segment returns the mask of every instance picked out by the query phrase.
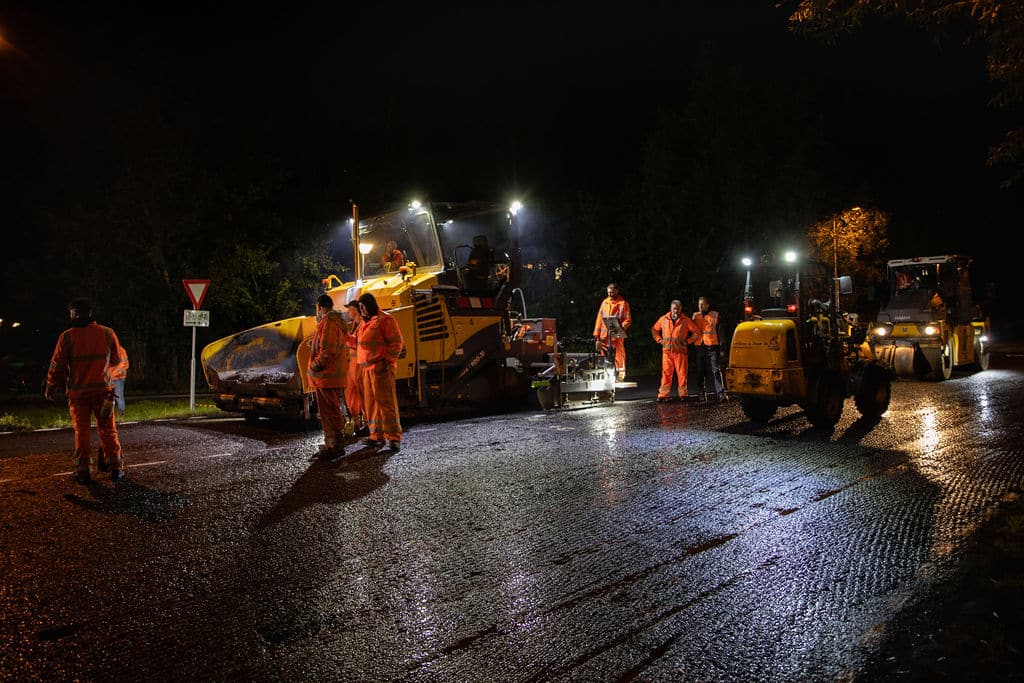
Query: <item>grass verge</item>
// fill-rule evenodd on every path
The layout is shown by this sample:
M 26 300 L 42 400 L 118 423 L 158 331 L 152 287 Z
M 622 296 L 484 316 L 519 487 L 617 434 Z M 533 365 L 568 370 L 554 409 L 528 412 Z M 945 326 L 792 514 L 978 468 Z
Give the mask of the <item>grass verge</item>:
M 52 402 L 36 401 L 2 400 L 0 404 L 0 432 L 25 431 L 55 428 L 68 428 L 72 427 L 67 404 L 63 401 Z M 127 403 L 124 416 L 118 416 L 117 422 L 140 421 L 208 416 L 225 415 L 210 399 L 195 399 L 195 411 L 190 410 L 189 399 L 170 398 L 166 399 L 156 398 Z

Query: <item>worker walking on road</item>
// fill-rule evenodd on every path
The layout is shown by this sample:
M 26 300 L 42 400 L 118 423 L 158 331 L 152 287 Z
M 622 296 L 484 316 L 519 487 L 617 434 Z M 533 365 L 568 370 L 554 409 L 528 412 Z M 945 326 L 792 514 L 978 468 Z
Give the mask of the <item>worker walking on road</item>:
M 725 396 L 719 364 L 720 341 L 719 334 L 719 312 L 710 309 L 709 299 L 705 296 L 700 296 L 698 302 L 699 310 L 693 314 L 693 321 L 701 333 L 694 341 L 695 355 L 694 382 L 690 393 L 694 395 L 703 393 L 707 400 L 721 401 Z
M 68 307 L 72 326 L 60 335 L 51 359 L 44 392 L 46 400 L 53 400 L 55 393 L 62 388 L 66 390 L 73 427 L 76 463 L 75 480 L 86 485 L 91 482 L 96 464 L 91 447 L 91 424 L 94 416 L 101 445 L 100 471 L 111 471 L 111 479 L 116 482 L 125 478 L 124 460 L 116 426 L 114 403 L 114 378 L 128 368 L 128 358 L 113 329 L 94 322 L 92 304 L 88 299 L 80 298 L 72 301 Z
M 346 342 L 347 335 L 344 319 L 340 312 L 333 310 L 333 301 L 329 295 L 323 294 L 316 300 L 316 312 L 317 326 L 310 342 L 311 348 L 307 374 L 309 387 L 314 389 L 319 416 L 324 435 L 324 442 L 319 448 L 320 454 L 328 455 L 343 452 L 345 444 L 347 411 L 342 397 L 347 383 L 347 373 Z
M 397 360 L 403 348 L 403 338 L 397 321 L 390 315 L 380 309 L 374 296 L 367 292 L 359 297 L 360 310 L 363 317 L 358 336 L 358 359 L 363 389 L 364 410 L 367 414 L 370 436 L 363 442 L 374 447 L 383 446 L 386 441 L 391 451 L 397 451 L 401 448 L 402 432 L 399 416 L 395 382 Z
M 652 337 L 662 348 L 662 365 L 661 380 L 658 392 L 658 402 L 669 401 L 674 375 L 679 399 L 683 399 L 687 396 L 688 368 L 688 344 L 699 336 L 699 330 L 692 320 L 682 312 L 682 302 L 674 299 L 670 305 L 670 311 L 660 317 L 651 329 Z
M 618 381 L 624 381 L 626 369 L 625 337 L 612 334 L 604 320 L 607 316 L 617 318 L 624 333 L 628 331 L 632 321 L 629 304 L 619 293 L 619 289 L 616 283 L 608 283 L 607 288 L 607 297 L 602 301 L 597 314 L 593 334 L 596 341 L 595 347 L 599 353 L 607 353 L 610 346 L 614 351 L 614 362 Z

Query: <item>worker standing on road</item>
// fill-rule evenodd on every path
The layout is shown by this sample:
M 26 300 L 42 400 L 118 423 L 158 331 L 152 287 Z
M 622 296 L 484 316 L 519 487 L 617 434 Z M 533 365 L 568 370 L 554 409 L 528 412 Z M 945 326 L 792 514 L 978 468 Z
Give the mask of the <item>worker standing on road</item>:
M 658 392 L 658 402 L 669 401 L 674 375 L 679 399 L 683 399 L 687 396 L 688 360 L 688 343 L 700 336 L 700 331 L 691 319 L 682 312 L 682 302 L 674 299 L 670 305 L 670 311 L 660 317 L 651 329 L 652 337 L 662 348 L 662 365 L 661 380 Z
M 111 377 L 113 385 L 116 412 L 118 416 L 123 417 L 125 410 L 125 385 L 127 372 L 129 365 L 126 351 L 119 345 L 118 355 L 124 358 L 125 362 L 121 365 L 111 368 Z M 97 456 L 98 462 L 102 464 L 106 462 L 102 443 L 101 439 Z
M 401 448 L 402 432 L 399 416 L 395 382 L 397 360 L 403 348 L 403 338 L 397 321 L 390 315 L 380 309 L 374 296 L 367 291 L 359 297 L 360 310 L 363 317 L 358 336 L 358 359 L 363 389 L 364 410 L 367 414 L 370 436 L 363 442 L 372 447 L 383 446 L 386 441 L 391 451 L 397 451 Z
M 617 318 L 623 331 L 627 333 L 632 321 L 629 304 L 619 293 L 619 289 L 616 283 L 608 283 L 607 288 L 607 297 L 602 301 L 597 314 L 593 334 L 595 340 L 595 347 L 598 353 L 607 353 L 609 345 L 614 351 L 614 360 L 618 381 L 624 381 L 626 369 L 625 336 L 613 336 L 603 318 L 610 317 Z
M 320 454 L 328 455 L 343 452 L 345 444 L 346 411 L 342 395 L 347 383 L 346 339 L 347 335 L 344 319 L 340 312 L 333 310 L 333 301 L 329 295 L 323 294 L 316 301 L 316 314 L 317 326 L 310 342 L 311 348 L 307 374 L 309 387 L 314 389 L 319 416 L 324 435 L 324 443 L 319 448 Z
M 709 299 L 705 296 L 700 296 L 698 302 L 699 310 L 693 314 L 693 321 L 701 334 L 694 339 L 695 357 L 694 380 L 691 395 L 703 393 L 707 400 L 722 401 L 724 395 L 719 364 L 720 341 L 719 336 L 719 312 L 710 309 Z
M 346 337 L 346 352 L 348 376 L 348 380 L 345 391 L 345 399 L 353 425 L 354 433 L 359 436 L 368 435 L 362 390 L 361 375 L 358 362 L 358 349 L 357 344 L 359 329 L 363 323 L 358 301 L 354 300 L 346 304 L 346 313 L 348 320 L 348 333 Z
M 88 299 L 78 298 L 69 303 L 70 327 L 61 334 L 51 358 L 44 394 L 47 400 L 53 400 L 55 394 L 62 386 L 66 391 L 73 428 L 76 461 L 75 478 L 79 483 L 88 484 L 92 481 L 94 462 L 91 446 L 91 422 L 95 415 L 101 446 L 100 471 L 111 471 L 111 479 L 116 482 L 125 478 L 124 461 L 115 420 L 113 378 L 128 368 L 128 358 L 113 329 L 94 322 L 92 304 Z

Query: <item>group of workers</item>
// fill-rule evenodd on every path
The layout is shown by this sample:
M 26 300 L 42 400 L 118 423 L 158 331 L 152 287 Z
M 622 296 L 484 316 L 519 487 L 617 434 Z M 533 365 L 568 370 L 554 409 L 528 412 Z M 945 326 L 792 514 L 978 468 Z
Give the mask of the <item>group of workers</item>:
M 404 341 L 397 320 L 380 308 L 374 296 L 367 292 L 347 304 L 345 314 L 335 310 L 332 298 L 325 294 L 316 299 L 316 329 L 310 341 L 310 355 L 307 368 L 308 383 L 315 393 L 325 443 L 318 448 L 321 455 L 342 454 L 358 433 L 365 434 L 364 445 L 398 451 L 403 440 L 396 393 L 395 372 Z M 74 432 L 75 478 L 80 484 L 92 485 L 95 470 L 109 472 L 114 483 L 125 479 L 125 465 L 114 413 L 123 413 L 123 384 L 129 365 L 128 356 L 113 329 L 95 322 L 92 303 L 86 298 L 76 298 L 68 306 L 71 326 L 59 336 L 47 373 L 43 395 L 51 402 L 60 391 L 66 392 Z M 100 445 L 97 458 L 91 449 L 91 427 L 95 419 Z
M 366 292 L 347 303 L 345 313 L 334 310 L 334 300 L 327 294 L 320 295 L 315 306 L 317 325 L 310 342 L 307 381 L 315 396 L 325 442 L 318 447 L 320 455 L 339 455 L 359 434 L 365 435 L 364 445 L 398 451 L 403 440 L 395 381 L 397 362 L 403 347 L 403 336 L 395 318 L 380 308 L 373 294 Z M 92 303 L 78 298 L 69 305 L 71 327 L 62 333 L 52 356 L 44 394 L 49 400 L 62 388 L 66 389 L 75 434 L 76 480 L 90 484 L 94 469 L 110 472 L 114 482 L 124 478 L 124 462 L 111 403 L 117 400 L 116 386 L 122 386 L 129 362 L 114 330 L 93 321 Z M 679 399 L 698 397 L 702 391 L 709 400 L 721 400 L 725 397 L 719 365 L 719 313 L 710 309 L 708 297 L 699 297 L 699 310 L 687 317 L 678 299 L 651 327 L 652 338 L 662 347 L 662 369 L 657 401 L 669 401 L 674 381 Z M 618 382 L 626 380 L 625 336 L 632 324 L 630 308 L 615 283 L 610 283 L 597 315 L 593 333 L 597 351 L 613 359 Z M 95 418 L 101 444 L 98 464 L 91 451 L 91 422 Z M 688 365 L 692 347 L 696 364 L 692 378 Z M 394 263 L 400 253 L 391 242 L 389 251 Z
M 657 320 L 651 328 L 652 339 L 662 347 L 661 376 L 657 400 L 661 402 L 669 401 L 674 382 L 679 400 L 706 398 L 710 401 L 723 401 L 725 396 L 719 364 L 720 340 L 720 317 L 717 311 L 711 310 L 709 298 L 701 296 L 698 301 L 698 310 L 691 316 L 684 314 L 681 300 L 673 300 L 668 311 Z M 617 381 L 625 381 L 626 367 L 625 336 L 632 324 L 632 318 L 628 302 L 621 296 L 617 284 L 611 282 L 607 287 L 607 296 L 600 305 L 593 332 L 597 352 L 613 357 Z M 691 375 L 689 364 L 691 349 L 694 355 L 695 366 Z
M 376 448 L 386 446 L 393 452 L 401 448 L 402 434 L 396 390 L 395 375 L 404 340 L 398 322 L 388 313 L 380 309 L 375 297 L 368 291 L 346 305 L 346 313 L 335 311 L 333 299 L 325 293 L 316 300 L 317 327 L 310 341 L 310 354 L 307 370 L 308 384 L 314 392 L 325 441 L 319 448 L 321 456 L 340 455 L 358 433 L 365 433 L 364 445 Z

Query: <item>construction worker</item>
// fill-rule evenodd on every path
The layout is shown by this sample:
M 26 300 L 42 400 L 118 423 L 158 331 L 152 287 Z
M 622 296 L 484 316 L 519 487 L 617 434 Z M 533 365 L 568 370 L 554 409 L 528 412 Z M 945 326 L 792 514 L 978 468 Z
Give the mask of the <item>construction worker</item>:
M 657 402 L 667 402 L 670 397 L 674 374 L 679 400 L 685 399 L 687 395 L 688 359 L 688 344 L 700 336 L 700 331 L 691 319 L 682 312 L 682 302 L 674 299 L 670 305 L 670 311 L 659 318 L 651 329 L 652 337 L 662 348 L 662 369 Z
M 358 299 L 363 320 L 359 328 L 357 350 L 359 366 L 363 389 L 364 410 L 368 419 L 369 437 L 363 441 L 368 446 L 381 447 L 386 441 L 390 451 L 397 451 L 401 448 L 402 432 L 399 416 L 395 382 L 397 360 L 403 348 L 403 338 L 397 321 L 390 315 L 380 309 L 374 296 L 366 291 Z
M 618 319 L 623 332 L 627 333 L 632 321 L 629 304 L 619 293 L 619 289 L 616 283 L 608 283 L 607 288 L 607 297 L 602 301 L 597 314 L 593 334 L 595 341 L 595 348 L 598 353 L 607 353 L 610 346 L 614 351 L 614 362 L 618 381 L 624 381 L 626 369 L 625 336 L 613 337 L 604 321 L 604 317 L 613 317 Z
M 124 390 L 129 363 L 127 359 L 127 354 L 123 347 L 119 346 L 118 355 L 124 358 L 125 362 L 121 365 L 111 368 L 111 378 L 114 390 L 115 406 L 118 416 L 124 417 L 125 409 L 125 395 Z M 101 439 L 100 439 L 100 445 L 98 449 L 97 458 L 101 468 L 105 466 L 106 461 Z
M 91 448 L 91 422 L 95 416 L 102 452 L 98 467 L 100 471 L 111 471 L 111 479 L 116 482 L 125 479 L 124 461 L 116 425 L 114 405 L 114 377 L 128 368 L 128 358 L 113 329 L 94 322 L 92 304 L 88 299 L 77 298 L 68 305 L 71 327 L 60 335 L 50 361 L 44 393 L 46 400 L 53 400 L 56 392 L 62 387 L 66 390 L 73 427 L 76 463 L 75 480 L 86 485 L 93 481 L 93 469 L 96 465 Z
M 346 342 L 347 334 L 344 319 L 340 312 L 333 310 L 333 301 L 329 295 L 323 293 L 316 301 L 316 313 L 317 327 L 310 341 L 311 351 L 308 363 L 307 377 L 309 386 L 314 389 L 319 416 L 324 435 L 324 443 L 319 446 L 319 454 L 329 455 L 345 451 L 346 423 L 347 411 L 342 397 L 347 383 L 347 374 Z
M 348 333 L 346 337 L 346 356 L 348 363 L 348 380 L 345 390 L 345 399 L 353 425 L 354 433 L 359 436 L 369 435 L 366 429 L 367 422 L 363 408 L 361 373 L 359 369 L 357 345 L 358 331 L 362 323 L 362 318 L 357 299 L 346 304 L 346 315 L 348 319 Z
M 386 242 L 384 253 L 381 256 L 380 262 L 382 267 L 388 272 L 396 270 L 401 266 L 405 264 L 405 256 L 403 251 L 397 248 L 397 244 L 393 239 Z
M 695 353 L 695 364 L 691 394 L 695 396 L 702 393 L 706 399 L 720 401 L 724 399 L 724 390 L 719 365 L 720 340 L 719 335 L 719 312 L 710 309 L 709 299 L 705 296 L 700 296 L 698 302 L 699 310 L 693 314 L 693 321 L 700 332 L 693 342 Z

